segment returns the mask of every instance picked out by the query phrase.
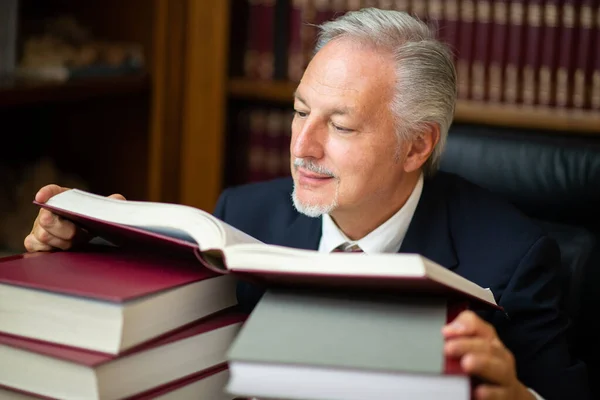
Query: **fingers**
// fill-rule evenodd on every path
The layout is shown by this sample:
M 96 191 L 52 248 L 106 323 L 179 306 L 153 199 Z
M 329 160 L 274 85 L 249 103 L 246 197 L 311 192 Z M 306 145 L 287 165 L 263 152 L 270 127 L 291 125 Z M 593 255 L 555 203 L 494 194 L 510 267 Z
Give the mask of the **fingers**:
M 74 224 L 61 218 L 47 210 L 41 209 L 35 221 L 33 228 L 30 234 L 24 239 L 24 246 L 28 252 L 43 251 L 49 251 L 55 249 L 67 250 L 72 246 L 72 242 L 77 230 Z
M 491 400 L 510 399 L 509 395 L 508 390 L 502 387 L 491 385 L 487 385 L 483 384 L 478 386 L 475 390 L 474 395 L 475 400 Z
M 493 326 L 484 321 L 473 312 L 468 310 L 462 312 L 449 324 L 442 329 L 442 333 L 446 339 L 459 336 L 477 336 L 479 337 L 493 339 L 497 337 L 496 332 Z
M 120 200 L 126 200 L 126 199 L 123 195 L 119 194 L 113 194 L 107 197 L 112 198 Z
M 44 203 L 48 201 L 52 197 L 56 195 L 65 191 L 69 190 L 69 188 L 61 187 L 55 184 L 51 184 L 43 187 L 36 193 L 35 200 L 40 203 Z
M 478 337 L 460 337 L 449 340 L 444 346 L 445 355 L 450 357 L 459 358 L 469 353 L 477 353 L 490 354 L 491 356 L 501 358 L 511 362 L 510 354 L 498 339 L 491 340 Z
M 469 375 L 476 376 L 487 382 L 496 384 L 501 386 L 508 387 L 515 382 L 514 368 L 502 358 L 494 357 L 486 353 L 468 353 L 460 360 L 461 368 Z

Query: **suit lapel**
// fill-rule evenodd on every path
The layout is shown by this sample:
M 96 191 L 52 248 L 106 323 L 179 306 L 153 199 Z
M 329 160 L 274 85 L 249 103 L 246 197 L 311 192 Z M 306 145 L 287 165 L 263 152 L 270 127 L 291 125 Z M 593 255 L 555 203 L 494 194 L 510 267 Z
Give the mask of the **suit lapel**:
M 437 175 L 425 181 L 422 194 L 406 235 L 399 252 L 404 253 L 417 253 L 449 269 L 455 269 L 458 265 L 458 261 L 452 240 L 447 206 L 444 180 L 442 176 Z
M 284 246 L 310 250 L 318 250 L 322 229 L 321 218 L 314 218 L 308 217 L 302 214 L 298 213 L 296 218 L 292 222 L 287 229 L 282 239 L 281 244 Z

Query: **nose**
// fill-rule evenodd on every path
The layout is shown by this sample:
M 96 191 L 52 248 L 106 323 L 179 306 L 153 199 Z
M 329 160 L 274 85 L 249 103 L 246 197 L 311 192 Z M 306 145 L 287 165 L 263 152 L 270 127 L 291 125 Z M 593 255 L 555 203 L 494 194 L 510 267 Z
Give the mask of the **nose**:
M 306 158 L 321 159 L 324 155 L 324 145 L 326 130 L 321 127 L 317 119 L 309 117 L 304 119 L 295 118 L 292 127 L 292 134 L 291 152 L 294 158 Z

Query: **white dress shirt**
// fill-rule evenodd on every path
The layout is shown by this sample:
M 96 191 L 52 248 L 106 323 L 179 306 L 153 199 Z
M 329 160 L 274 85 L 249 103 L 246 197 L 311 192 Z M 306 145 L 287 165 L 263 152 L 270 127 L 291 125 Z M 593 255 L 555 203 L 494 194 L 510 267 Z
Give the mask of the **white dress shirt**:
M 383 253 L 394 253 L 398 252 L 404 239 L 409 226 L 415 212 L 422 193 L 424 180 L 423 175 L 421 175 L 413 191 L 404 205 L 391 217 L 381 225 L 361 239 L 354 241 L 349 239 L 339 228 L 328 214 L 324 214 L 322 218 L 322 234 L 319 245 L 319 252 L 323 252 L 330 253 L 332 250 L 345 243 L 358 245 L 366 254 Z M 529 390 L 537 400 L 545 400 L 534 391 L 530 389 Z
M 420 199 L 423 187 L 423 176 L 421 175 L 413 191 L 404 205 L 391 217 L 381 225 L 364 237 L 356 241 L 352 241 L 340 230 L 331 217 L 327 214 L 323 215 L 322 220 L 322 234 L 319 245 L 319 251 L 328 253 L 343 243 L 356 244 L 367 254 L 382 253 L 393 253 L 398 252 L 403 241 Z

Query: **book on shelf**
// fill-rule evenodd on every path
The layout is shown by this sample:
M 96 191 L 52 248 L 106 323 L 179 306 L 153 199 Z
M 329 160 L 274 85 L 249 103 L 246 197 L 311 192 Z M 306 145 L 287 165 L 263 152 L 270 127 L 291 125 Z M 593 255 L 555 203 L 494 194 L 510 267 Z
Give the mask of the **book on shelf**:
M 31 253 L 0 259 L 0 332 L 111 354 L 117 354 L 198 319 L 236 305 L 235 280 L 229 276 L 217 274 L 207 269 L 198 269 L 196 262 L 181 257 L 126 251 L 110 246 L 90 245 L 76 251 Z
M 475 302 L 499 308 L 491 291 L 478 285 L 430 260 L 418 254 L 382 254 L 322 253 L 315 250 L 304 250 L 263 243 L 204 211 L 186 205 L 140 201 L 123 201 L 105 197 L 75 189 L 71 189 L 53 197 L 45 204 L 36 203 L 117 245 L 135 243 L 147 246 L 169 248 L 171 252 L 193 254 L 206 269 L 225 275 L 229 274 L 258 283 L 274 285 L 393 291 L 401 290 L 434 293 L 469 298 Z
M 145 398 L 139 394 L 149 391 L 166 392 L 168 387 L 181 384 L 181 380 L 213 369 L 226 363 L 226 353 L 246 318 L 245 314 L 226 310 L 219 314 L 210 316 L 183 327 L 172 333 L 118 355 L 111 355 L 45 342 L 0 333 L 0 386 L 7 388 L 6 392 L 29 394 L 59 399 L 102 399 Z M 207 390 L 214 391 L 219 382 L 213 382 Z
M 382 400 L 405 398 L 414 400 L 439 398 L 469 400 L 472 386 L 471 378 L 463 372 L 458 361 L 444 356 L 444 339 L 441 328 L 467 306 L 465 302 L 453 302 L 438 298 L 345 295 L 320 292 L 287 290 L 267 290 L 234 340 L 227 354 L 230 376 L 226 389 L 232 395 L 262 398 L 287 398 L 345 400 L 377 399 Z

